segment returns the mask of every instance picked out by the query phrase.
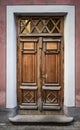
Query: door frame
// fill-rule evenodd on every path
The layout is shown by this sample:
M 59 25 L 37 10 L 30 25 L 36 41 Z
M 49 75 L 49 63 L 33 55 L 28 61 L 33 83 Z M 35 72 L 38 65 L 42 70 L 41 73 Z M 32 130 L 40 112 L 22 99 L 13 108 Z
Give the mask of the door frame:
M 17 64 L 16 60 L 17 61 L 16 53 L 18 52 L 16 50 L 17 46 L 17 42 L 16 37 L 17 39 L 16 32 L 16 19 L 15 15 L 24 14 L 30 14 L 35 15 L 33 14 L 44 16 L 42 15 L 47 15 L 47 12 L 49 16 L 50 14 L 57 15 L 61 15 L 65 17 L 64 24 L 64 106 L 68 107 L 72 107 L 75 106 L 75 6 L 59 5 L 43 5 L 45 6 L 37 5 L 28 5 L 26 6 L 7 6 L 7 21 L 6 30 L 7 30 L 6 34 L 7 38 L 6 43 L 6 108 L 13 108 L 17 106 L 17 96 L 16 92 L 17 82 L 17 75 L 16 70 Z

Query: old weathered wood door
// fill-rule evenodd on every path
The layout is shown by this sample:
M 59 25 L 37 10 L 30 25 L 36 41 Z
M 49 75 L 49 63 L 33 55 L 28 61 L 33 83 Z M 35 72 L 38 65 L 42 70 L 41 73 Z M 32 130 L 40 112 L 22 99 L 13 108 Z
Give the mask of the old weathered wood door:
M 61 17 L 21 17 L 19 18 L 18 19 L 18 48 L 17 46 L 18 52 L 18 56 L 17 65 L 18 63 L 17 72 L 17 76 L 18 96 L 18 105 L 19 105 L 21 109 L 29 109 L 27 110 L 34 109 L 39 110 L 41 111 L 46 109 L 47 110 L 52 110 L 57 109 L 58 111 L 61 107 L 61 105 L 63 97 L 63 39 L 63 27 L 62 29 L 63 22 L 63 18 Z

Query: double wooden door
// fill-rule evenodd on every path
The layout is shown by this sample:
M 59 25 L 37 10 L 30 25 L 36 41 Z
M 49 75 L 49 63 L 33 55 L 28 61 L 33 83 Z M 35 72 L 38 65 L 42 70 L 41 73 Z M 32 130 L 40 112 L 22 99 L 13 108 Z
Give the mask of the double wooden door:
M 61 38 L 49 37 L 44 37 L 41 36 L 37 37 L 27 37 L 19 38 L 18 41 L 18 70 L 17 75 L 18 83 L 17 81 L 18 89 L 18 105 L 19 105 L 21 109 L 26 109 L 30 110 L 30 109 L 34 110 L 34 109 L 42 111 L 43 110 L 54 110 L 54 109 L 58 110 L 61 108 L 61 104 L 63 96 L 63 52 L 62 47 Z

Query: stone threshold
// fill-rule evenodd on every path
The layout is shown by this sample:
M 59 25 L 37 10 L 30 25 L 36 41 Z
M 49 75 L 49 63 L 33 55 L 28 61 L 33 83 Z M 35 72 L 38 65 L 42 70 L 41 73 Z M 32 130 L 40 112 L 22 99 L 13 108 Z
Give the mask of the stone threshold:
M 73 121 L 73 117 L 69 117 L 64 115 L 17 115 L 14 117 L 10 117 L 9 120 L 10 122 L 15 123 L 27 123 L 25 124 L 30 123 L 57 123 L 61 124 L 70 123 Z

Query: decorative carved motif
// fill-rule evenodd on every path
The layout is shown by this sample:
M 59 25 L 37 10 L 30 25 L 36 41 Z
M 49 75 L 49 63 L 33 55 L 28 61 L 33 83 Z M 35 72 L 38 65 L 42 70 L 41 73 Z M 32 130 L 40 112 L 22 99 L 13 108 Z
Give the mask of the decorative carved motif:
M 43 98 L 44 96 L 44 103 L 54 104 L 58 104 L 58 100 L 59 96 L 58 91 L 45 91 L 44 94 Z
M 56 95 L 52 92 L 49 92 L 47 95 L 46 100 L 47 100 L 51 103 L 55 102 L 57 99 Z
M 23 91 L 23 102 L 26 103 L 31 103 L 35 102 L 35 97 L 34 99 L 35 95 L 35 92 L 30 90 L 29 92 L 29 90 L 25 91 L 27 90 Z

